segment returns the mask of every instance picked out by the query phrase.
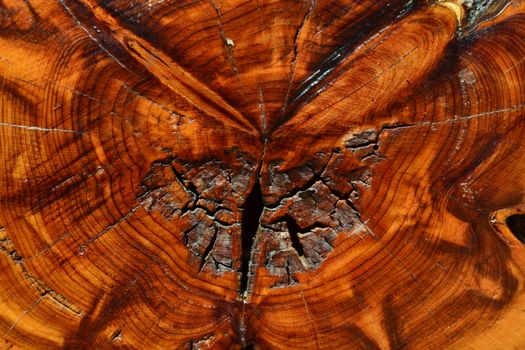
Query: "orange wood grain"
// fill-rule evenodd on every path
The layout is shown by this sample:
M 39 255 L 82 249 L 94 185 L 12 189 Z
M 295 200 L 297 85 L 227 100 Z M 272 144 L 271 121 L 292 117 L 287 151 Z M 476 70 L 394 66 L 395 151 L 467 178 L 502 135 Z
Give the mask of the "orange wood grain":
M 525 220 L 525 8 L 522 1 L 391 1 L 315 0 L 311 1 L 33 0 L 2 0 L 0 12 L 0 349 L 519 349 L 525 347 L 524 244 L 509 219 Z

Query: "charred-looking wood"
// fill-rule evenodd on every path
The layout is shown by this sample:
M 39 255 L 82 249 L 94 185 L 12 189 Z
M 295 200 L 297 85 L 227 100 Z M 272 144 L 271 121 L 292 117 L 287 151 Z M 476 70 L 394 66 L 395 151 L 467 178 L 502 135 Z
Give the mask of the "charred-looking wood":
M 0 15 L 0 349 L 258 349 L 505 349 L 524 348 L 525 292 L 525 0 L 281 0 L 182 1 L 169 0 L 1 0 Z
M 233 270 L 236 263 L 239 276 L 239 295 L 245 299 L 253 283 L 257 266 L 265 267 L 271 275 L 278 276 L 279 282 L 274 283 L 273 287 L 281 287 L 297 283 L 295 273 L 310 269 L 317 269 L 333 248 L 333 242 L 340 233 L 357 234 L 361 228 L 360 216 L 354 202 L 358 200 L 359 193 L 370 186 L 370 172 L 377 160 L 364 166 L 362 154 L 353 149 L 345 153 L 340 150 L 329 155 L 320 152 L 315 160 L 286 172 L 279 172 L 277 166 L 269 176 L 278 179 L 269 182 L 270 189 L 276 182 L 280 186 L 272 190 L 276 203 L 266 205 L 257 173 L 244 173 L 245 182 L 251 176 L 255 178 L 251 190 L 232 187 L 239 186 L 237 170 L 225 169 L 215 161 L 204 162 L 197 171 L 184 167 L 183 172 L 177 171 L 177 162 L 173 157 L 152 163 L 151 168 L 142 180 L 142 191 L 137 199 L 146 211 L 159 213 L 167 220 L 182 223 L 185 228 L 182 240 L 191 252 L 190 263 L 198 266 L 198 271 L 206 270 L 213 273 L 222 274 Z M 339 177 L 344 177 L 349 189 L 342 189 L 336 184 L 341 182 L 334 176 L 337 171 Z M 359 165 L 357 169 L 352 168 L 342 171 L 343 167 L 348 167 L 349 159 Z M 230 192 L 229 199 L 221 201 L 221 197 L 209 195 L 213 193 L 223 195 Z M 379 137 L 373 133 L 375 139 L 368 144 L 375 147 Z M 261 252 L 265 257 L 264 261 L 259 261 Z M 242 249 L 236 250 L 235 245 L 240 245 Z

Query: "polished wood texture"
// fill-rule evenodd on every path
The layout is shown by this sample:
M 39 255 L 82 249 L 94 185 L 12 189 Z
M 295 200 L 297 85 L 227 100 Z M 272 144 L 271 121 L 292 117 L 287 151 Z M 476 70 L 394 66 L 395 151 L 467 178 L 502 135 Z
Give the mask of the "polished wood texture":
M 0 15 L 0 349 L 525 349 L 524 241 L 525 177 L 525 7 L 522 1 L 294 0 L 203 1 L 147 0 L 1 0 Z

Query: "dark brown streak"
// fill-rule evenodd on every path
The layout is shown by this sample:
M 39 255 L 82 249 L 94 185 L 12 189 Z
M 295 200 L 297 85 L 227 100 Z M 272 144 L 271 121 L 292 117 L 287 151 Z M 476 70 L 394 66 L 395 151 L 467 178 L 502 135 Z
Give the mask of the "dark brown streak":
M 381 350 L 380 346 L 372 339 L 365 334 L 360 328 L 354 325 L 347 326 L 349 332 L 352 336 L 352 340 L 353 344 L 354 342 L 360 345 L 359 349 L 374 350 Z
M 388 337 L 390 349 L 399 349 L 403 347 L 405 343 L 402 339 L 399 321 L 397 313 L 392 304 L 392 296 L 388 295 L 382 302 L 383 318 L 383 324 L 386 330 Z
M 148 270 L 159 262 L 155 258 L 124 285 L 116 284 L 114 288 L 107 294 L 102 290 L 99 291 L 96 301 L 91 308 L 82 319 L 75 335 L 69 338 L 64 345 L 63 350 L 82 349 L 86 349 L 91 348 L 94 338 L 113 320 L 114 320 L 127 305 L 129 300 L 129 293 L 134 287 L 138 286 L 138 282 L 145 274 Z M 109 294 L 109 297 L 101 304 L 104 296 Z M 99 316 L 95 318 L 94 316 L 97 310 L 99 311 Z M 100 303 L 101 307 L 98 307 Z

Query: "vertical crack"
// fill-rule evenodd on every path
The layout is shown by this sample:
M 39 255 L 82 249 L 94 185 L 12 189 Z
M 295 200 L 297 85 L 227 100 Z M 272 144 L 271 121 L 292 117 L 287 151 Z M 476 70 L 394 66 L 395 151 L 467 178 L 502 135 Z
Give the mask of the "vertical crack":
M 284 104 L 282 109 L 283 115 L 286 115 L 288 109 L 288 105 L 292 88 L 294 77 L 295 79 L 295 68 L 297 61 L 299 53 L 298 41 L 302 31 L 314 8 L 316 0 L 312 0 L 307 11 L 304 16 L 294 36 L 293 45 L 294 45 L 293 50 L 293 56 L 292 60 L 290 64 L 290 77 L 287 90 L 284 101 Z
M 241 297 L 243 297 L 248 287 L 249 271 L 250 267 L 249 265 L 251 257 L 253 242 L 260 223 L 260 219 L 264 208 L 263 198 L 260 184 L 258 180 L 256 180 L 246 201 L 241 224 L 242 229 L 241 238 L 242 249 L 241 260 L 241 275 L 240 288 L 239 292 Z
M 292 246 L 296 251 L 300 257 L 304 256 L 304 251 L 303 246 L 299 237 L 299 233 L 301 232 L 301 229 L 295 221 L 290 216 L 286 216 L 285 219 L 286 224 L 288 229 L 291 242 Z

